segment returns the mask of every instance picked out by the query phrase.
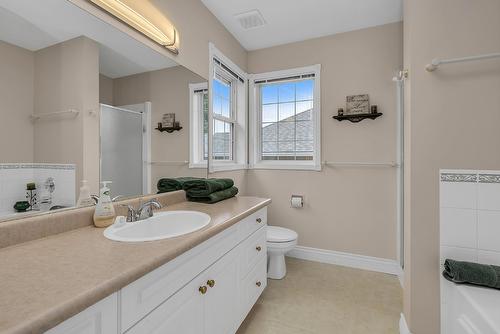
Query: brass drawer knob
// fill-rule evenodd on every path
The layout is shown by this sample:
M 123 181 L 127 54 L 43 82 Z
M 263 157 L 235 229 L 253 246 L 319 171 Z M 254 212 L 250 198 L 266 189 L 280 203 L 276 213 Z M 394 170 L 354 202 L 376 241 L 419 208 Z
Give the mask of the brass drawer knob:
M 259 253 L 262 249 L 261 246 L 257 246 L 256 249 Z
M 205 295 L 207 291 L 207 287 L 205 286 L 200 286 L 199 288 L 199 292 L 204 295 L 204 293 Z
M 257 223 L 261 223 L 262 221 L 262 219 L 261 218 L 257 218 L 256 221 Z
M 215 280 L 209 280 L 208 279 L 207 284 L 210 288 L 213 288 L 215 285 Z
M 260 287 L 261 286 L 261 282 L 259 281 L 257 281 L 256 284 L 257 287 Z

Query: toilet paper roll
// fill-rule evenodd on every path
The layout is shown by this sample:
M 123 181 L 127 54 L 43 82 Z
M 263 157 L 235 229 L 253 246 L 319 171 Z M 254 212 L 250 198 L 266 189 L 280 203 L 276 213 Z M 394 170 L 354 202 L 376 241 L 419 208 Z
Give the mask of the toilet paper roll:
M 303 206 L 303 197 L 301 196 L 292 196 L 291 199 L 291 207 L 294 208 L 302 208 Z

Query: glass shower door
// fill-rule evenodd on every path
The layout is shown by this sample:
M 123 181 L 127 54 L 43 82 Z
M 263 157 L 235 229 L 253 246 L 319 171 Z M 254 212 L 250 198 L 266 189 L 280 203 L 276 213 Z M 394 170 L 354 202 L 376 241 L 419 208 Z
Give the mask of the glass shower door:
M 143 113 L 107 105 L 101 104 L 100 125 L 100 151 L 101 155 L 100 168 L 100 177 L 101 181 L 112 181 L 111 187 L 111 196 L 135 196 L 143 194 L 143 172 L 144 168 L 143 155 Z

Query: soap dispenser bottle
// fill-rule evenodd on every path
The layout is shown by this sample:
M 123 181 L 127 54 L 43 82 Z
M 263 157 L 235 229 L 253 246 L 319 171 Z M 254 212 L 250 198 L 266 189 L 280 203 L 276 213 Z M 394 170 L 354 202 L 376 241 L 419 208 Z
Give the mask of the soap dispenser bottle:
M 100 190 L 100 194 L 98 202 L 96 205 L 94 214 L 93 219 L 94 217 L 94 225 L 97 227 L 106 227 L 112 225 L 116 216 L 113 204 L 110 195 L 110 190 L 107 185 L 112 181 L 102 181 L 103 186 Z

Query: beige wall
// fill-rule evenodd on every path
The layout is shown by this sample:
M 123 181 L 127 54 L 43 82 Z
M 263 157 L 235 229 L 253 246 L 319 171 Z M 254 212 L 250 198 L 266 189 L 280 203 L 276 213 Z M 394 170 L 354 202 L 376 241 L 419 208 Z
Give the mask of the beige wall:
M 82 179 L 87 179 L 93 193 L 98 190 L 99 170 L 99 133 L 98 118 L 89 112 L 98 110 L 99 93 L 98 88 L 99 59 L 98 44 L 85 37 L 79 37 L 35 52 L 34 114 L 40 114 L 73 109 L 80 111 L 78 117 L 66 116 L 61 116 L 38 120 L 34 127 L 34 162 L 65 163 L 76 163 L 76 180 L 77 186 Z
M 171 68 L 134 75 L 113 80 L 113 100 L 116 106 L 141 103 L 150 101 L 152 108 L 152 128 L 157 127 L 157 123 L 161 121 L 164 113 L 176 113 L 176 120 L 184 127 L 181 131 L 170 133 L 153 130 L 152 135 L 151 149 L 152 161 L 189 161 L 189 84 L 204 82 L 203 78 L 182 66 L 177 66 Z M 181 166 L 170 166 L 169 165 L 152 165 L 152 190 L 156 191 L 156 184 L 159 178 L 164 177 L 191 176 L 206 177 L 206 169 L 190 169 L 187 165 Z
M 112 79 L 101 74 L 99 74 L 99 102 L 104 104 L 113 105 L 113 79 Z
M 248 67 L 250 74 L 316 64 L 321 64 L 322 159 L 329 161 L 391 162 L 396 160 L 396 88 L 391 79 L 402 67 L 402 23 L 395 23 L 266 49 L 249 52 Z M 275 171 L 249 170 L 247 180 L 247 191 L 250 194 L 273 198 L 269 213 L 270 224 L 290 227 L 299 233 L 299 245 L 391 259 L 396 259 L 396 170 L 389 168 L 340 168 L 324 167 L 321 172 L 299 171 Z M 365 120 L 359 123 L 339 122 L 331 118 L 336 112 L 338 107 L 345 107 L 346 95 L 369 93 L 371 104 L 376 104 L 384 115 L 376 120 Z M 291 209 L 289 203 L 291 193 L 305 195 L 305 207 L 301 209 Z
M 414 1 L 406 0 L 405 5 L 405 26 L 407 39 L 405 47 L 405 67 L 409 69 L 407 119 L 409 145 L 407 154 L 411 160 L 411 168 L 407 177 L 407 194 L 410 198 L 408 202 L 410 213 L 406 222 L 408 251 L 406 255 L 405 316 L 413 334 L 439 334 L 439 190 L 438 177 L 440 168 L 500 169 L 500 157 L 498 150 L 500 139 L 500 60 L 493 60 L 443 66 L 433 73 L 427 73 L 423 67 L 435 57 L 450 58 L 474 55 L 500 51 L 500 2 L 496 0 L 469 1 L 465 0 L 424 0 Z
M 33 113 L 34 67 L 34 55 L 31 51 L 0 41 L 0 120 L 0 143 L 1 147 L 0 156 L 0 162 L 6 163 L 13 162 L 32 162 L 34 153 L 33 150 L 33 124 L 29 116 Z

